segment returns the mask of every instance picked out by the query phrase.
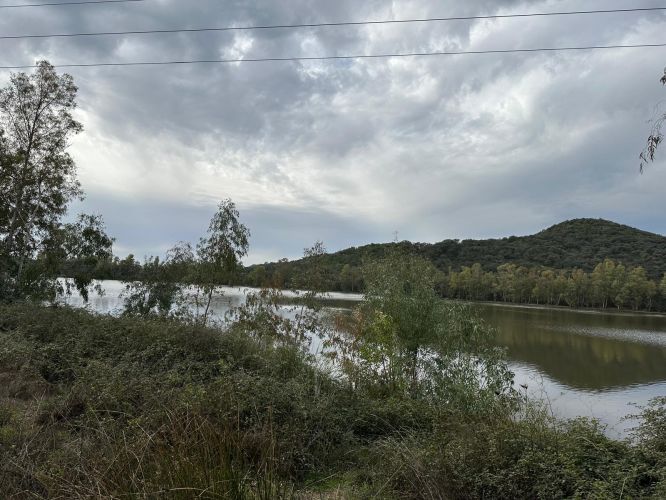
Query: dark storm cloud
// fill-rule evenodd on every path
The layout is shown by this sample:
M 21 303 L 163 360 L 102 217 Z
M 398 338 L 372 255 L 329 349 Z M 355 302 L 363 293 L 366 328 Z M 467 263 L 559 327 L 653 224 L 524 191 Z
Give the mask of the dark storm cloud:
M 105 214 L 122 250 L 157 254 L 178 239 L 197 239 L 219 198 L 233 197 L 253 231 L 253 261 L 295 255 L 315 239 L 324 239 L 331 249 L 388 238 L 395 229 L 405 238 L 433 241 L 448 237 L 480 237 L 533 232 L 564 218 L 594 216 L 611 218 L 664 233 L 666 226 L 653 216 L 666 207 L 658 185 L 666 180 L 664 160 L 642 177 L 637 174 L 636 157 L 648 132 L 647 120 L 664 93 L 657 80 L 665 62 L 662 49 L 597 52 L 496 55 L 355 61 L 257 63 L 161 67 L 71 69 L 80 89 L 80 117 L 87 129 L 72 146 L 89 198 L 83 207 Z M 664 43 L 665 15 L 651 13 L 333 28 L 11 41 L 1 41 L 0 63 L 13 66 L 48 57 L 52 63 L 307 56 L 443 50 L 473 50 L 631 43 Z M 154 0 L 135 4 L 12 10 L 0 13 L 0 34 L 43 33 L 300 23 L 502 13 L 580 10 L 580 1 L 352 1 L 298 0 L 286 2 L 190 0 Z M 585 9 L 627 8 L 626 2 L 597 0 L 586 3 Z

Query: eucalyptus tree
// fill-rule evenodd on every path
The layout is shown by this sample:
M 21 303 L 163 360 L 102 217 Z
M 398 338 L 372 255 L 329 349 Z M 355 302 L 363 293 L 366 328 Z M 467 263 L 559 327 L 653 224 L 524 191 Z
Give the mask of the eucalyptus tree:
M 232 284 L 235 276 L 242 265 L 242 258 L 248 254 L 250 232 L 248 228 L 239 221 L 239 213 L 233 201 L 228 198 L 219 203 L 217 210 L 210 222 L 206 235 L 200 239 L 196 249 L 196 273 L 192 280 L 197 290 L 196 297 L 197 309 L 202 308 L 201 321 L 205 326 L 209 317 L 212 298 L 222 284 Z
M 516 292 L 517 288 L 515 279 L 517 267 L 515 264 L 509 263 L 501 264 L 497 269 L 497 276 L 496 285 L 498 294 L 504 302 L 515 300 Z
M 126 281 L 125 300 L 125 314 L 145 316 L 152 315 L 187 317 L 204 325 L 208 322 L 213 298 L 223 285 L 232 283 L 242 264 L 241 259 L 248 253 L 250 231 L 239 221 L 239 213 L 234 203 L 229 199 L 220 202 L 210 222 L 206 235 L 201 237 L 195 249 L 189 242 L 180 242 L 166 252 L 166 258 L 162 260 L 158 257 L 149 257 L 142 267 L 141 280 Z
M 436 270 L 430 262 L 418 257 L 408 257 L 396 253 L 389 255 L 382 260 L 367 263 L 364 268 L 364 279 L 366 284 L 365 304 L 368 309 L 377 313 L 376 320 L 381 327 L 377 331 L 384 331 L 383 336 L 390 339 L 394 346 L 391 350 L 396 350 L 403 370 L 410 380 L 410 385 L 413 389 L 417 382 L 419 357 L 423 348 L 432 344 L 438 332 L 438 328 L 441 323 L 441 304 L 434 287 L 435 283 Z M 385 331 L 388 326 L 389 335 Z
M 391 392 L 415 394 L 418 388 L 419 362 L 423 360 L 423 352 L 435 341 L 441 321 L 441 302 L 434 289 L 436 272 L 433 265 L 422 258 L 412 257 L 394 251 L 388 253 L 381 259 L 366 262 L 363 267 L 363 277 L 365 284 L 364 300 L 356 309 L 347 324 L 343 324 L 342 332 L 336 332 L 326 341 L 326 345 L 334 347 L 329 353 L 340 365 L 355 386 L 377 382 Z
M 493 288 L 493 276 L 489 273 L 485 273 L 480 264 L 476 263 L 469 267 L 463 266 L 456 279 L 456 285 L 460 288 L 462 297 L 469 300 L 482 300 L 489 296 Z
M 68 243 L 72 251 L 72 237 L 85 221 L 81 220 L 73 226 L 65 227 L 61 223 L 70 202 L 83 196 L 77 179 L 75 162 L 67 151 L 71 138 L 82 131 L 82 125 L 72 116 L 76 105 L 77 88 L 71 76 L 66 74 L 59 75 L 47 61 L 40 61 L 32 74 L 18 73 L 11 75 L 8 85 L 0 90 L 0 281 L 2 285 L 0 292 L 5 298 L 38 297 L 53 292 L 55 286 L 54 275 L 58 269 L 58 257 L 67 256 L 68 250 L 62 246 Z M 78 256 L 109 251 L 111 242 L 104 232 L 100 219 L 88 219 L 88 231 L 78 236 L 92 236 L 92 232 L 100 237 L 89 241 L 89 246 L 77 248 Z M 100 248 L 92 250 L 91 244 L 100 244 Z
M 615 262 L 607 258 L 605 261 L 596 265 L 590 277 L 593 289 L 594 296 L 594 300 L 602 309 L 606 309 L 610 301 L 612 301 L 614 295 L 613 290 L 613 285 L 615 270 Z
M 581 307 L 587 305 L 591 299 L 590 294 L 590 276 L 581 269 L 575 269 L 571 274 L 567 282 L 567 286 L 564 297 L 567 304 L 572 307 Z

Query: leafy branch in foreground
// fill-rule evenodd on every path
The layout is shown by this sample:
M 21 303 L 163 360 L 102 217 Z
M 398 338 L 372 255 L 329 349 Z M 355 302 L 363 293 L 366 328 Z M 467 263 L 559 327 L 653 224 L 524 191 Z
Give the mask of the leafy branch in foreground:
M 653 162 L 658 148 L 663 141 L 664 138 L 662 130 L 663 126 L 666 121 L 666 114 L 663 115 L 652 121 L 652 129 L 647 141 L 646 148 L 639 154 L 640 162 L 640 171 L 642 173 L 647 163 Z M 666 68 L 663 75 L 660 80 L 662 84 L 666 86 Z

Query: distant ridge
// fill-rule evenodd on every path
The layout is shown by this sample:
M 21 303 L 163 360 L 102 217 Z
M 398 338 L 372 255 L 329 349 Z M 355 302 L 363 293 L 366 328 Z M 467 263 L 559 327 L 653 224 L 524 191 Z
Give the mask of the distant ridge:
M 397 246 L 431 260 L 441 271 L 456 270 L 479 262 L 486 271 L 494 271 L 500 264 L 509 263 L 530 267 L 541 266 L 556 269 L 570 269 L 579 268 L 589 272 L 600 262 L 607 258 L 620 262 L 629 267 L 643 266 L 651 279 L 660 279 L 666 271 L 666 237 L 603 219 L 580 218 L 562 222 L 533 235 L 516 237 L 512 236 L 499 239 L 471 240 L 445 240 L 434 244 L 405 242 L 384 244 L 372 244 L 359 247 L 354 247 L 320 257 L 331 277 L 338 275 L 346 264 L 352 267 L 361 266 L 364 259 L 382 256 L 390 248 Z M 290 275 L 298 272 L 303 260 L 286 263 L 270 263 L 262 265 L 269 276 L 279 268 L 288 282 Z
M 550 227 L 534 235 L 484 240 L 464 240 L 459 243 L 457 249 L 451 245 L 451 240 L 433 244 L 425 253 L 439 267 L 458 267 L 479 262 L 489 270 L 495 270 L 497 266 L 507 262 L 527 266 L 542 266 L 557 269 L 568 269 L 579 268 L 590 272 L 597 263 L 609 258 L 629 266 L 643 266 L 652 278 L 661 277 L 666 270 L 666 237 L 603 219 L 580 218 L 565 221 Z

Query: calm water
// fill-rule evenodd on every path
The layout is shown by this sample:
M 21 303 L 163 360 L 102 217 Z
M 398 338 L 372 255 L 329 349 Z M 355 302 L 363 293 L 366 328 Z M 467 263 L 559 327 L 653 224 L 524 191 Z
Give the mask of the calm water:
M 637 423 L 624 417 L 637 412 L 637 406 L 643 406 L 653 397 L 666 395 L 666 316 L 605 313 L 587 311 L 553 310 L 483 304 L 474 306 L 487 321 L 498 329 L 498 343 L 506 348 L 518 384 L 526 384 L 530 395 L 548 400 L 555 414 L 564 417 L 584 416 L 597 418 L 608 426 L 607 433 L 613 436 L 623 436 Z M 88 307 L 95 311 L 112 314 L 121 311 L 122 301 L 119 296 L 123 289 L 121 282 L 103 282 L 106 293 L 101 297 L 94 295 Z M 213 310 L 218 318 L 223 318 L 226 311 L 241 304 L 244 299 L 243 289 L 226 287 L 224 295 L 214 299 Z M 360 299 L 360 295 L 344 294 L 331 294 L 331 300 L 326 303 L 330 309 L 349 308 Z M 73 296 L 66 301 L 79 308 L 84 305 L 79 297 Z M 289 307 L 285 306 L 284 314 L 289 316 Z
M 528 384 L 528 393 L 549 400 L 555 414 L 566 417 L 584 416 L 595 417 L 607 425 L 608 435 L 623 436 L 638 422 L 626 417 L 637 412 L 639 406 L 645 406 L 653 397 L 666 395 L 666 316 L 608 312 L 537 309 L 525 307 L 507 307 L 503 305 L 476 305 L 482 316 L 498 330 L 498 342 L 506 347 L 518 383 Z

